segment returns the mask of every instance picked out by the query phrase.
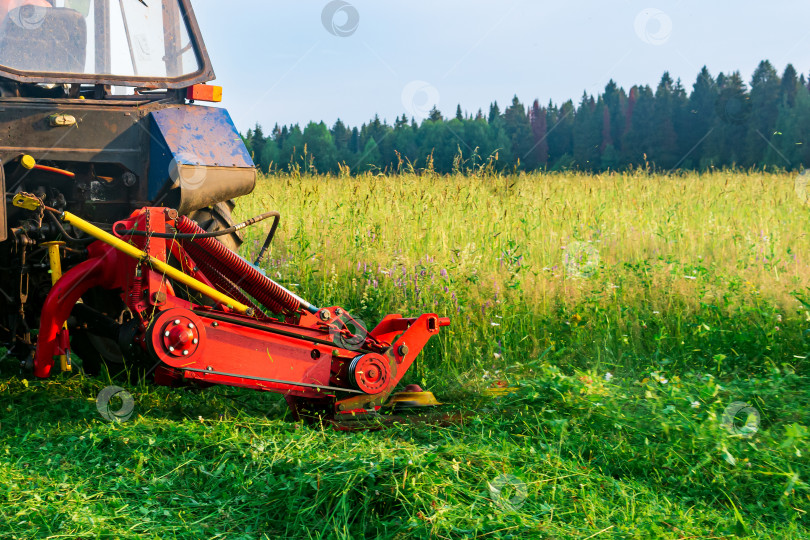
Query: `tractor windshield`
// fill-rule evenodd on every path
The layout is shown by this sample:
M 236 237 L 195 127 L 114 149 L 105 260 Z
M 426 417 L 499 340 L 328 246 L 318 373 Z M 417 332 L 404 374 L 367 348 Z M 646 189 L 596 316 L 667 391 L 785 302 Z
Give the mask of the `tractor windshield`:
M 24 82 L 51 82 L 55 83 L 86 82 L 134 86 L 176 88 L 213 78 L 188 0 L 0 0 L 0 76 Z

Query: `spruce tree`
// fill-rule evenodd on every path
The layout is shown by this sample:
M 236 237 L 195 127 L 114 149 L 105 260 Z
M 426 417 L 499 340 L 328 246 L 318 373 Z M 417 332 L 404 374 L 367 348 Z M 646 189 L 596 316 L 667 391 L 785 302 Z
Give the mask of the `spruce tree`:
M 746 137 L 749 132 L 749 125 L 752 107 L 747 87 L 738 71 L 726 77 L 721 73 L 718 77 L 719 96 L 716 108 L 718 117 L 715 123 L 718 137 L 712 140 L 717 151 L 718 159 L 717 166 L 732 166 L 741 165 L 746 152 Z
M 684 116 L 683 127 L 679 132 L 682 143 L 680 155 L 681 166 L 687 167 L 700 168 L 707 165 L 713 158 L 709 155 L 712 136 L 718 136 L 714 133 L 716 114 L 716 104 L 719 96 L 719 92 L 715 80 L 704 65 L 692 87 L 692 91 L 689 97 Z
M 665 71 L 656 89 L 652 123 L 653 127 L 649 158 L 659 169 L 668 170 L 674 167 L 680 159 L 678 155 L 678 143 L 673 121 L 676 107 L 675 98 L 675 84 L 669 73 Z
M 530 122 L 531 126 L 533 147 L 532 148 L 532 168 L 546 168 L 548 161 L 547 120 L 546 110 L 541 107 L 538 100 L 535 100 L 530 113 Z
M 606 86 L 603 95 L 606 108 L 609 112 L 610 134 L 610 139 L 611 143 L 618 152 L 620 143 L 625 130 L 625 112 L 627 105 L 627 96 L 624 90 L 621 88 L 611 79 Z
M 500 119 L 500 110 L 497 101 L 494 101 L 490 106 L 488 117 L 488 123 L 492 125 L 496 124 Z
M 630 94 L 628 108 L 629 117 L 627 130 L 622 141 L 621 160 L 628 166 L 639 166 L 646 165 L 651 153 L 651 145 L 655 129 L 654 122 L 655 98 L 651 88 L 646 86 L 632 88 Z
M 432 122 L 439 122 L 443 121 L 443 117 L 442 114 L 437 107 L 437 106 L 434 105 L 429 114 L 428 119 Z
M 574 118 L 573 145 L 573 158 L 579 168 L 585 170 L 594 170 L 600 167 L 600 158 L 599 149 L 601 137 L 601 111 L 597 114 L 596 103 L 593 97 L 584 92 Z
M 533 142 L 531 126 L 525 107 L 519 100 L 517 96 L 514 96 L 511 106 L 504 111 L 503 120 L 503 125 L 510 142 L 511 154 L 515 164 L 525 162 L 526 168 L 533 168 L 537 165 L 532 158 L 531 151 L 534 144 Z
M 549 153 L 549 164 L 553 170 L 561 170 L 570 168 L 574 165 L 573 152 L 573 140 L 575 109 L 573 102 L 569 99 L 558 108 L 550 104 L 548 109 L 547 118 Z
M 792 64 L 788 64 L 785 69 L 782 78 L 780 88 L 780 102 L 786 102 L 788 107 L 794 107 L 796 97 L 800 84 L 801 84 L 797 77 L 797 73 Z
M 769 61 L 765 60 L 759 64 L 752 77 L 750 95 L 750 119 L 742 117 L 738 119 L 740 123 L 748 123 L 744 156 L 738 155 L 742 160 L 742 164 L 748 167 L 761 163 L 770 137 L 774 131 L 777 119 L 781 83 L 777 72 Z

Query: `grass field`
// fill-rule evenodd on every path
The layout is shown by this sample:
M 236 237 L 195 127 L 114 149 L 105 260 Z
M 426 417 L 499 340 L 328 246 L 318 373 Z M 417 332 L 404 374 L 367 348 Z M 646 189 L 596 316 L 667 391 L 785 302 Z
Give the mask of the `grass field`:
M 810 506 L 810 384 L 807 373 L 810 350 L 810 209 L 799 202 L 791 175 L 715 173 L 700 176 L 576 175 L 327 178 L 282 176 L 262 179 L 254 195 L 239 202 L 239 218 L 276 208 L 284 218 L 275 245 L 264 266 L 271 275 L 317 305 L 341 305 L 372 325 L 385 314 L 434 312 L 453 318 L 453 325 L 431 343 L 407 379 L 434 391 L 440 400 L 468 414 L 463 426 L 400 426 L 374 433 L 339 433 L 292 423 L 278 397 L 223 388 L 201 391 L 128 386 L 136 400 L 135 416 L 124 424 L 106 424 L 95 410 L 95 397 L 110 381 L 76 376 L 44 382 L 25 380 L 12 361 L 0 365 L 0 538 L 807 538 Z M 259 227 L 249 233 L 242 250 L 249 258 L 257 253 L 265 232 Z M 510 395 L 488 398 L 486 389 L 501 383 L 518 389 Z

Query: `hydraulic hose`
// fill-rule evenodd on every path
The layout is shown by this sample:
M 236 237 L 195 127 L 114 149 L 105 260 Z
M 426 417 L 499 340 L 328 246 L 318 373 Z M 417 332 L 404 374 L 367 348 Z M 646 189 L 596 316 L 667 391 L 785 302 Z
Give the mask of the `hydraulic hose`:
M 79 239 L 72 236 L 67 232 L 58 218 L 50 211 L 46 211 L 45 214 L 52 222 L 56 226 L 60 233 L 64 236 L 66 240 L 71 242 L 84 245 L 92 243 L 96 241 L 97 239 L 91 236 L 84 238 Z
M 260 263 L 268 249 L 274 238 L 278 225 L 279 225 L 280 217 L 276 217 L 261 249 L 253 264 L 256 266 Z
M 272 217 L 274 218 L 274 222 L 271 228 L 271 234 L 265 244 L 265 251 L 280 221 L 280 214 L 277 212 L 267 212 L 238 224 L 222 230 L 210 232 L 200 229 L 202 232 L 198 234 L 194 233 L 158 233 L 139 230 L 119 230 L 113 231 L 119 236 L 146 236 L 163 239 L 192 240 L 204 238 L 214 238 L 230 234 Z

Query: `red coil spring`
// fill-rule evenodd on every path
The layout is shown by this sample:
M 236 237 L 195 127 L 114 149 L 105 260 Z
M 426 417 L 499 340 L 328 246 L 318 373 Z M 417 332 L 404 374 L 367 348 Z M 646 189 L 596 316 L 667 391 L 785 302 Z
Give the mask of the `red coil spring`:
M 133 313 L 137 313 L 139 310 L 137 304 L 143 300 L 143 279 L 138 275 L 133 281 L 129 289 L 129 292 L 126 299 L 126 305 Z
M 246 305 L 255 305 L 243 295 L 242 289 L 247 290 L 247 285 L 243 282 L 238 286 L 218 269 L 221 267 L 211 255 L 190 241 L 184 247 L 198 265 L 202 267 L 207 276 L 221 292 L 228 295 Z M 274 313 L 283 313 L 284 309 L 279 303 L 274 300 L 266 297 L 265 301 L 261 302 L 267 309 Z
M 182 240 L 183 246 L 198 263 L 204 264 L 213 268 L 237 286 L 245 291 L 273 313 L 295 312 L 301 304 L 289 293 L 264 275 L 260 271 L 230 250 L 214 238 L 197 238 L 193 240 Z M 177 231 L 183 234 L 203 234 L 207 232 L 186 216 L 181 216 L 177 222 Z

